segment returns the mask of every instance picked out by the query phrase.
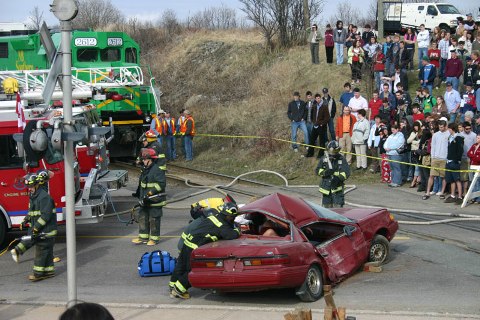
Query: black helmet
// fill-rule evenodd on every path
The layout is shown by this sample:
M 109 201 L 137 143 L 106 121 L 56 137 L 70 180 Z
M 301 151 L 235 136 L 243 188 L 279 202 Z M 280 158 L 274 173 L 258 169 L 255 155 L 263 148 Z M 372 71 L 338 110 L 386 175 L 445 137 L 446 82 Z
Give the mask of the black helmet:
M 219 208 L 221 213 L 227 216 L 237 216 L 238 214 L 238 207 L 235 203 L 231 202 L 227 202 L 220 206 Z
M 339 143 L 335 140 L 331 140 L 327 145 L 327 151 L 331 154 L 337 154 L 339 153 L 341 149 Z
M 44 169 L 40 169 L 42 170 L 37 171 L 36 176 L 37 174 L 37 179 L 40 184 L 42 184 L 48 181 L 50 177 L 49 176 L 48 170 Z
M 30 187 L 37 185 L 39 182 L 38 176 L 34 173 L 29 173 L 24 176 L 24 182 L 25 186 Z

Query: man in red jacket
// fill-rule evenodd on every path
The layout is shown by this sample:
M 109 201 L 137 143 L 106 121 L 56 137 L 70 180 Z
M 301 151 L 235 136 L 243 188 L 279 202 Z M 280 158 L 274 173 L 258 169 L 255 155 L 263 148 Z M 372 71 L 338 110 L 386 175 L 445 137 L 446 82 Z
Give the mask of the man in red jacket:
M 458 59 L 456 49 L 452 49 L 454 50 L 451 50 L 451 58 L 447 60 L 445 70 L 446 81 L 452 83 L 453 88 L 457 91 L 458 91 L 459 83 L 459 79 L 460 77 L 463 73 L 463 65 L 462 60 Z

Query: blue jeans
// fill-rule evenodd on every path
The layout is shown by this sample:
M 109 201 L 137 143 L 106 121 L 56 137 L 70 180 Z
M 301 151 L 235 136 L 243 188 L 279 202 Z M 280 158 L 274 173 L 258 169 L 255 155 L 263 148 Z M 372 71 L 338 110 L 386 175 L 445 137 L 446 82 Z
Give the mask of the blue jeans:
M 445 71 L 446 63 L 447 59 L 445 59 L 441 58 L 440 61 L 440 65 L 439 76 L 441 80 L 441 81 L 445 81 Z
M 381 88 L 381 77 L 383 77 L 384 73 L 383 71 L 376 71 L 375 73 L 374 71 L 375 83 L 375 92 L 379 92 Z M 387 68 L 386 70 L 388 70 Z
M 336 56 L 337 64 L 338 65 L 343 64 L 344 48 L 344 44 L 342 43 L 335 43 Z
M 476 97 L 476 101 L 477 111 L 480 105 L 480 89 L 479 87 L 476 91 L 475 95 Z
M 297 132 L 299 128 L 303 131 L 305 144 L 308 145 L 309 143 L 309 136 L 307 128 L 305 121 L 301 121 L 297 122 L 292 120 L 291 125 L 291 130 L 292 130 L 291 134 L 292 148 L 297 150 L 298 146 L 296 143 L 297 139 Z
M 325 130 L 324 137 L 324 141 L 326 142 L 337 139 L 336 138 L 336 136 L 335 131 L 333 118 L 330 118 L 328 124 L 328 130 Z M 330 136 L 331 138 L 329 141 L 328 136 L 328 132 L 330 132 Z
M 435 193 L 437 193 L 441 191 L 442 187 L 442 178 L 438 176 L 435 176 L 434 178 L 434 182 L 432 191 Z
M 451 82 L 452 84 L 453 90 L 454 88 L 457 92 L 458 91 L 459 83 L 459 79 L 455 77 L 447 77 L 446 80 L 447 82 Z
M 313 123 L 311 122 L 306 122 L 306 125 L 308 133 L 309 141 L 312 139 L 310 138 L 312 133 Z
M 390 162 L 391 172 L 391 176 L 392 184 L 401 185 L 402 183 L 402 173 L 401 164 L 396 162 Z M 398 161 L 402 161 L 402 155 L 387 155 L 390 160 Z
M 428 50 L 428 48 L 418 48 L 418 64 L 419 68 L 420 68 L 423 56 L 427 56 Z
M 457 113 L 450 113 L 449 116 L 450 120 L 449 118 L 449 123 L 454 123 L 456 119 L 457 115 Z
M 175 137 L 173 136 L 167 136 L 165 137 L 166 143 L 166 156 L 167 160 L 173 160 L 176 158 L 175 141 Z
M 422 88 L 428 88 L 429 92 L 430 96 L 431 94 L 432 96 L 433 84 L 428 84 L 426 85 L 422 85 Z
M 193 160 L 193 137 L 191 136 L 186 136 L 184 137 L 185 147 L 185 157 L 187 161 L 189 161 Z

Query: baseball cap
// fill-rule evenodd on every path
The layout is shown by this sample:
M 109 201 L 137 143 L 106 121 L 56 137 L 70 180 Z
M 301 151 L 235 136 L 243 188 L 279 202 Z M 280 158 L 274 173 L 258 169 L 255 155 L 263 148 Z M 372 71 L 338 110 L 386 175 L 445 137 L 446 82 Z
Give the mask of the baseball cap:
M 469 13 L 465 16 L 472 16 L 472 13 Z
M 440 121 L 444 121 L 448 122 L 448 119 L 446 117 L 442 117 L 438 120 Z
M 429 56 L 424 56 L 423 55 L 422 60 L 425 61 L 429 62 L 431 60 L 427 57 Z
M 328 87 L 327 89 L 326 87 L 322 89 L 323 94 L 324 93 L 328 93 Z
M 446 86 L 449 87 L 447 86 L 452 86 L 452 83 L 450 82 L 446 82 Z
M 467 61 L 472 61 L 472 58 L 469 56 L 468 56 L 464 59 Z
M 467 82 L 463 85 L 468 86 L 472 87 L 473 86 L 472 82 L 469 81 Z
M 457 53 L 456 49 L 451 49 L 450 52 L 453 53 Z

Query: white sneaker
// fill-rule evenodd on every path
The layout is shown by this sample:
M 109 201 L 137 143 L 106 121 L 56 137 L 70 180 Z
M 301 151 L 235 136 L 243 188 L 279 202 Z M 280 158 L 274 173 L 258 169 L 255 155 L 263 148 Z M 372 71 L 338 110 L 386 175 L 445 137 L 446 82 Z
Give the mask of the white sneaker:
M 437 192 L 436 195 L 439 196 L 444 194 L 441 192 Z
M 19 263 L 19 255 L 16 249 L 12 249 L 11 251 L 10 249 L 11 256 L 12 254 L 12 259 L 17 263 Z
M 435 195 L 436 193 L 432 191 L 428 194 L 431 195 Z
M 293 148 L 294 152 L 298 152 L 298 148 L 294 148 L 294 150 Z

